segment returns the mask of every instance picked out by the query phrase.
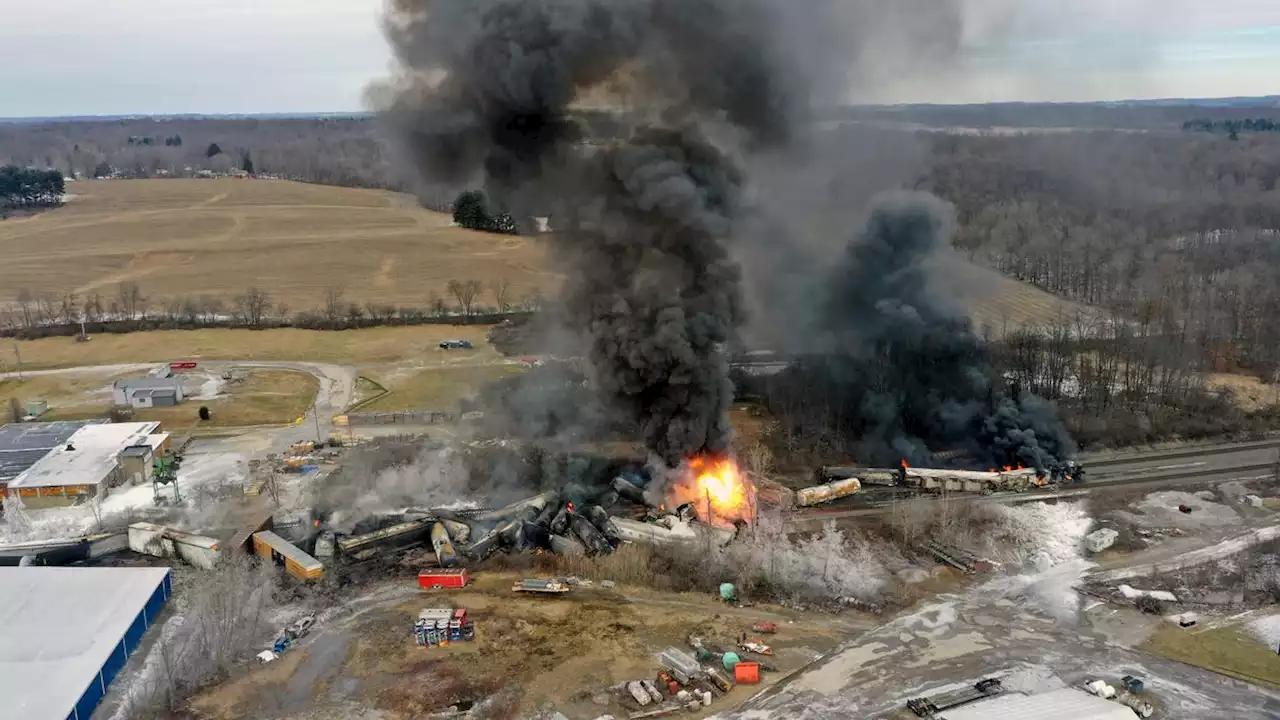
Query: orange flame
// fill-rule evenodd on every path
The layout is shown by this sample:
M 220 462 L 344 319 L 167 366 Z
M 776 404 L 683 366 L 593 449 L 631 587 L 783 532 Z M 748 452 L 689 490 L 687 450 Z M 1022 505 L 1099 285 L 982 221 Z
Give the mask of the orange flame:
M 575 509 L 574 503 L 570 501 L 566 504 L 566 508 L 568 513 L 573 513 Z
M 908 469 L 912 466 L 905 460 L 907 459 L 904 458 L 900 460 L 900 464 L 903 469 Z
M 754 489 L 739 471 L 735 462 L 731 458 L 701 455 L 688 459 L 686 466 L 679 471 L 679 479 L 671 484 L 666 504 L 677 506 L 691 502 L 696 509 L 699 519 L 713 524 L 730 525 L 736 520 L 753 520 L 754 504 Z

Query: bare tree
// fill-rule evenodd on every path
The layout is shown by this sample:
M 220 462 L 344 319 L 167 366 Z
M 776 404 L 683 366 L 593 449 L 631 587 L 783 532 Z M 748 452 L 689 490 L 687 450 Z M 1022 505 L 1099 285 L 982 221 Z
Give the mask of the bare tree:
M 265 483 L 265 487 L 275 506 L 279 508 L 280 502 L 280 491 L 277 474 L 273 470 L 268 469 Z
M 80 309 L 76 295 L 72 292 L 67 292 L 63 294 L 59 311 L 61 321 L 65 324 L 72 324 L 79 321 L 80 317 Z
M 509 309 L 507 301 L 510 284 L 509 280 L 503 278 L 494 280 L 489 285 L 495 301 L 495 308 L 500 312 L 505 312 Z
M 103 307 L 102 298 L 99 293 L 95 292 L 85 297 L 83 308 L 83 316 L 86 320 L 91 322 L 101 320 L 103 313 Z
M 176 601 L 182 603 L 180 614 L 164 627 L 157 641 L 161 673 L 152 686 L 139 688 L 127 698 L 131 717 L 146 709 L 176 710 L 188 696 L 215 679 L 225 677 L 233 668 L 255 652 L 267 627 L 267 613 L 274 605 L 279 569 L 272 565 L 261 565 L 248 556 L 239 553 L 224 557 L 214 570 L 201 572 L 191 577 L 190 586 Z
M 225 306 L 222 300 L 216 297 L 203 295 L 198 299 L 198 303 L 203 322 L 208 323 L 214 322 L 218 317 L 226 312 Z
M 447 312 L 447 308 L 445 300 L 438 294 L 433 292 L 430 296 L 428 302 L 428 310 L 429 314 L 437 318 L 443 317 Z
M 33 323 L 32 306 L 34 302 L 34 298 L 32 292 L 27 288 L 20 288 L 17 293 L 16 300 L 20 308 L 23 319 L 23 326 L 27 328 L 33 327 Z
M 450 280 L 447 286 L 448 292 L 454 296 L 463 315 L 468 318 L 472 316 L 475 301 L 483 287 L 479 280 L 468 280 L 464 281 Z
M 541 309 L 543 302 L 543 298 L 540 292 L 536 290 L 525 295 L 521 299 L 521 308 L 526 312 L 535 312 Z
M 135 282 L 126 281 L 118 284 L 118 298 L 120 310 L 124 313 L 126 319 L 131 320 L 137 319 L 140 314 L 145 314 L 147 298 L 143 296 L 140 286 Z
M 262 289 L 255 287 L 249 287 L 244 294 L 236 298 L 236 305 L 242 322 L 250 328 L 261 328 L 267 314 L 271 307 L 271 299 L 269 293 Z
M 100 494 L 94 496 L 88 503 L 94 518 L 95 528 L 100 533 L 103 529 L 103 515 L 102 498 Z
M 331 327 L 336 327 L 343 318 L 345 306 L 343 302 L 344 289 L 340 287 L 333 287 L 326 289 L 324 296 L 324 318 Z
M 25 415 L 25 413 L 22 408 L 20 399 L 14 395 L 9 398 L 9 410 L 10 422 L 15 423 L 20 423 Z
M 38 319 L 41 324 L 51 325 L 57 322 L 58 317 L 57 304 L 52 293 L 48 292 L 39 292 L 36 297 L 38 315 Z

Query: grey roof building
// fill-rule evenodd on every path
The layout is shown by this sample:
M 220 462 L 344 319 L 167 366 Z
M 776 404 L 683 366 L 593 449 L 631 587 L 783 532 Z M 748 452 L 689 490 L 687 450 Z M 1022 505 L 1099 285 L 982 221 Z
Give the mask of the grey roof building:
M 180 377 L 147 377 L 115 381 L 112 386 L 113 394 L 113 404 L 143 408 L 152 407 L 169 407 L 181 403 L 184 399 L 182 381 Z
M 76 431 L 90 424 L 104 424 L 108 421 L 104 420 L 44 422 L 38 423 L 13 423 L 0 426 L 0 489 L 44 457 L 52 450 L 62 446 Z

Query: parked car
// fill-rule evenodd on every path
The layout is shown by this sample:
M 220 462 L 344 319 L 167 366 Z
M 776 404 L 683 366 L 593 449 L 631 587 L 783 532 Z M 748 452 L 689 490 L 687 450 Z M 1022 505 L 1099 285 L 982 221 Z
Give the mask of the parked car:
M 444 350 L 455 349 L 473 349 L 473 345 L 469 340 L 455 339 L 448 339 L 440 342 L 439 347 Z
M 293 644 L 293 640 L 287 633 L 277 638 L 273 646 L 273 650 L 276 655 L 284 654 Z
M 304 637 L 307 635 L 314 624 L 315 620 L 314 616 L 307 616 L 298 620 L 289 627 L 286 632 L 296 638 Z

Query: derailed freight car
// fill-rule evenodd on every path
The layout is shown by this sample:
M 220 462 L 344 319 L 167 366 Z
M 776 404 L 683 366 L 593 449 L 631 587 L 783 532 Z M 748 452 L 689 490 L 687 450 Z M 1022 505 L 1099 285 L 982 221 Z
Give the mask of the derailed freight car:
M 295 578 L 305 581 L 317 580 L 323 576 L 324 566 L 319 561 L 271 531 L 260 531 L 252 536 L 254 551 L 259 557 L 284 565 L 287 572 Z
M 1043 487 L 1049 484 L 1048 480 L 1033 468 L 1001 471 L 976 471 L 918 468 L 905 468 L 903 472 L 903 484 L 907 486 L 935 492 L 967 492 L 988 494 L 998 492 L 1023 492 Z
M 1083 476 L 1083 469 L 1079 464 L 1072 462 L 1064 465 L 1062 469 L 1046 473 L 1032 468 L 984 471 L 914 467 L 888 468 L 865 468 L 842 466 L 826 466 L 818 469 L 814 477 L 824 485 L 806 490 L 816 490 L 825 486 L 835 486 L 843 481 L 855 479 L 863 486 L 905 487 L 931 492 L 966 492 L 975 493 L 1020 492 L 1043 488 L 1065 482 L 1079 482 Z

